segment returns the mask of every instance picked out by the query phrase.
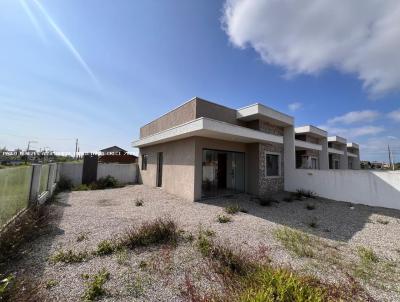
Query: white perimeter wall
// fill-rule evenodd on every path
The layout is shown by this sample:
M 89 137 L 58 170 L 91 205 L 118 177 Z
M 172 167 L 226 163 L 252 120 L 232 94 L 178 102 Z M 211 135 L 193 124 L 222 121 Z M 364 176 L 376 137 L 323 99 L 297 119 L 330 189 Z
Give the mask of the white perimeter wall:
M 110 175 L 117 179 L 118 182 L 123 184 L 130 183 L 136 183 L 138 174 L 138 164 L 129 164 L 107 163 L 99 163 L 97 173 L 97 179 Z
M 67 178 L 71 180 L 74 186 L 80 185 L 82 183 L 82 179 L 83 163 L 60 163 L 58 167 L 58 173 L 57 180 L 61 177 L 63 177 Z
M 136 164 L 101 163 L 100 163 L 99 162 L 97 172 L 97 179 L 110 175 L 117 179 L 118 182 L 122 184 L 133 183 L 137 183 L 138 169 L 138 165 Z M 58 178 L 62 176 L 71 179 L 74 186 L 81 185 L 82 181 L 83 163 L 60 163 L 59 165 Z
M 295 191 L 299 189 L 311 190 L 319 196 L 335 200 L 362 204 L 396 209 L 400 209 L 400 172 L 381 172 L 358 170 L 314 170 L 296 169 L 289 174 L 285 179 L 285 190 L 290 191 Z

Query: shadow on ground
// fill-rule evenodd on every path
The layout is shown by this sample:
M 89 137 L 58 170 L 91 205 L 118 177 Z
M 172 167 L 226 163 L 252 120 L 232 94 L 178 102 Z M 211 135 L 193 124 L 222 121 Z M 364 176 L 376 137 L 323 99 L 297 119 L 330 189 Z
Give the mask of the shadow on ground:
M 43 290 L 46 285 L 39 283 L 43 276 L 46 264 L 50 255 L 53 243 L 57 236 L 62 236 L 65 232 L 58 226 L 63 216 L 65 207 L 68 207 L 68 194 L 60 194 L 55 202 L 45 205 L 47 212 L 46 216 L 40 224 L 40 227 L 34 229 L 32 233 L 13 254 L 13 256 L 0 264 L 0 273 L 7 276 L 11 274 L 14 276 L 13 282 L 13 286 L 4 301 L 44 301 Z
M 374 214 L 400 219 L 400 211 L 398 210 L 368 206 L 324 199 L 322 198 L 300 200 L 295 200 L 291 202 L 283 201 L 283 198 L 289 196 L 289 193 L 277 193 L 272 196 L 278 201 L 268 206 L 260 206 L 257 198 L 244 194 L 233 195 L 221 198 L 212 198 L 200 201 L 200 203 L 223 207 L 228 205 L 237 204 L 248 211 L 248 214 L 285 226 L 293 228 L 322 237 L 332 240 L 346 242 L 350 240 L 355 234 L 363 229 L 367 223 L 378 223 L 370 218 Z

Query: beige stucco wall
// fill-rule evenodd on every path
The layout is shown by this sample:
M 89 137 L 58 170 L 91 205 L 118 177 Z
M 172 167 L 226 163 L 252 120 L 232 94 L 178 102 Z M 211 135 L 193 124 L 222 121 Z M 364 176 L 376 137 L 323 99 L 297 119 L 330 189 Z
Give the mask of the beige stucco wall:
M 236 110 L 198 98 L 194 98 L 194 99 L 165 114 L 159 118 L 147 124 L 140 129 L 140 138 L 142 138 L 190 121 L 200 117 L 204 117 L 221 121 L 237 125 L 246 126 L 246 123 L 236 119 Z
M 189 200 L 194 200 L 194 188 L 195 146 L 195 138 L 185 139 L 140 149 L 139 162 L 139 182 L 151 186 L 156 186 L 157 168 L 157 152 L 163 152 L 163 167 L 162 188 L 168 192 Z M 142 154 L 148 154 L 148 159 L 147 170 L 142 170 Z
M 140 138 L 148 136 L 170 128 L 190 121 L 196 118 L 196 101 L 195 100 L 188 102 L 171 111 L 157 119 L 147 124 L 140 129 Z

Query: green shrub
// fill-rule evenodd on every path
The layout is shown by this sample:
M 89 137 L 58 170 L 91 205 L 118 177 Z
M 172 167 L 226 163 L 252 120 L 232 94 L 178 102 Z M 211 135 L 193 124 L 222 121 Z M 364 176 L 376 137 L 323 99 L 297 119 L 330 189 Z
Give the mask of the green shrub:
M 93 185 L 93 189 L 102 189 L 113 188 L 118 187 L 118 181 L 112 176 L 108 175 L 108 176 L 98 179 Z
M 76 191 L 86 191 L 91 190 L 91 186 L 86 184 L 81 184 L 79 185 L 74 187 L 73 190 Z
M 366 264 L 377 263 L 379 260 L 378 256 L 375 253 L 372 249 L 364 247 L 363 248 L 362 246 L 358 248 L 358 254 L 362 262 Z
M 46 284 L 46 289 L 50 289 L 58 285 L 60 283 L 57 280 L 51 279 L 47 281 Z
M 327 300 L 326 291 L 321 287 L 313 283 L 316 283 L 309 278 L 301 277 L 288 270 L 280 269 L 273 269 L 269 267 L 263 267 L 246 277 L 244 283 L 244 289 L 240 295 L 238 300 L 242 302 L 271 301 L 292 302 L 321 302 Z
M 71 179 L 67 178 L 68 177 L 61 176 L 57 183 L 56 190 L 58 192 L 70 191 L 72 190 L 73 186 Z
M 295 254 L 300 257 L 313 257 L 314 255 L 312 238 L 308 235 L 302 232 L 296 231 L 289 228 L 284 227 L 276 230 L 274 234 L 277 239 L 283 244 L 283 246 Z
M 62 262 L 65 263 L 77 263 L 86 261 L 89 259 L 89 255 L 87 251 L 75 252 L 71 250 L 66 251 L 60 250 L 50 257 L 50 261 L 54 263 Z
M 108 271 L 104 268 L 101 270 L 96 274 L 91 277 L 91 281 L 86 283 L 87 288 L 86 289 L 84 295 L 81 297 L 86 301 L 92 301 L 103 295 L 106 291 L 104 290 L 103 286 L 108 279 L 109 281 L 109 277 L 110 275 Z
M 102 240 L 97 246 L 97 248 L 95 252 L 93 253 L 100 256 L 112 254 L 116 249 L 116 247 L 114 243 L 112 241 L 108 240 Z
M 225 212 L 229 214 L 233 214 L 232 215 L 237 213 L 241 210 L 240 206 L 236 204 L 237 205 L 230 205 L 226 207 L 225 208 Z
M 179 231 L 178 233 L 177 227 L 174 221 L 170 219 L 158 219 L 150 223 L 143 224 L 140 228 L 136 229 L 131 229 L 126 232 L 119 241 L 119 245 L 127 247 L 131 249 L 141 246 L 146 246 L 155 244 L 170 243 L 175 244 L 179 236 Z
M 227 223 L 232 221 L 232 220 L 229 216 L 223 215 L 218 215 L 217 217 L 217 221 L 220 223 Z

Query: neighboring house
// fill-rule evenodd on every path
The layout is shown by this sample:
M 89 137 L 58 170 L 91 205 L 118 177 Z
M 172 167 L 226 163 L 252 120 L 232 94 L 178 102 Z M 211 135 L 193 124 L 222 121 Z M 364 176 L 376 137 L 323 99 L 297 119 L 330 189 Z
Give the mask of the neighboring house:
M 131 144 L 139 149 L 139 181 L 147 185 L 161 187 L 167 191 L 190 200 L 194 200 L 238 192 L 246 192 L 251 194 L 260 195 L 270 192 L 282 191 L 284 187 L 284 176 L 296 168 L 321 169 L 329 169 L 331 154 L 338 154 L 342 156 L 342 164 L 333 162 L 333 166 L 343 169 L 348 169 L 346 142 L 342 143 L 327 137 L 326 131 L 312 126 L 294 128 L 294 118 L 258 103 L 235 110 L 196 97 L 140 128 L 140 139 Z
M 138 157 L 134 155 L 131 155 L 127 154 L 127 151 L 117 146 L 114 146 L 100 150 L 101 154 L 99 158 L 99 162 L 106 163 L 122 163 L 126 164 L 131 163 L 137 163 L 138 161 Z
M 117 146 L 113 146 L 100 150 L 100 151 L 102 155 L 122 155 L 127 154 L 127 151 Z

